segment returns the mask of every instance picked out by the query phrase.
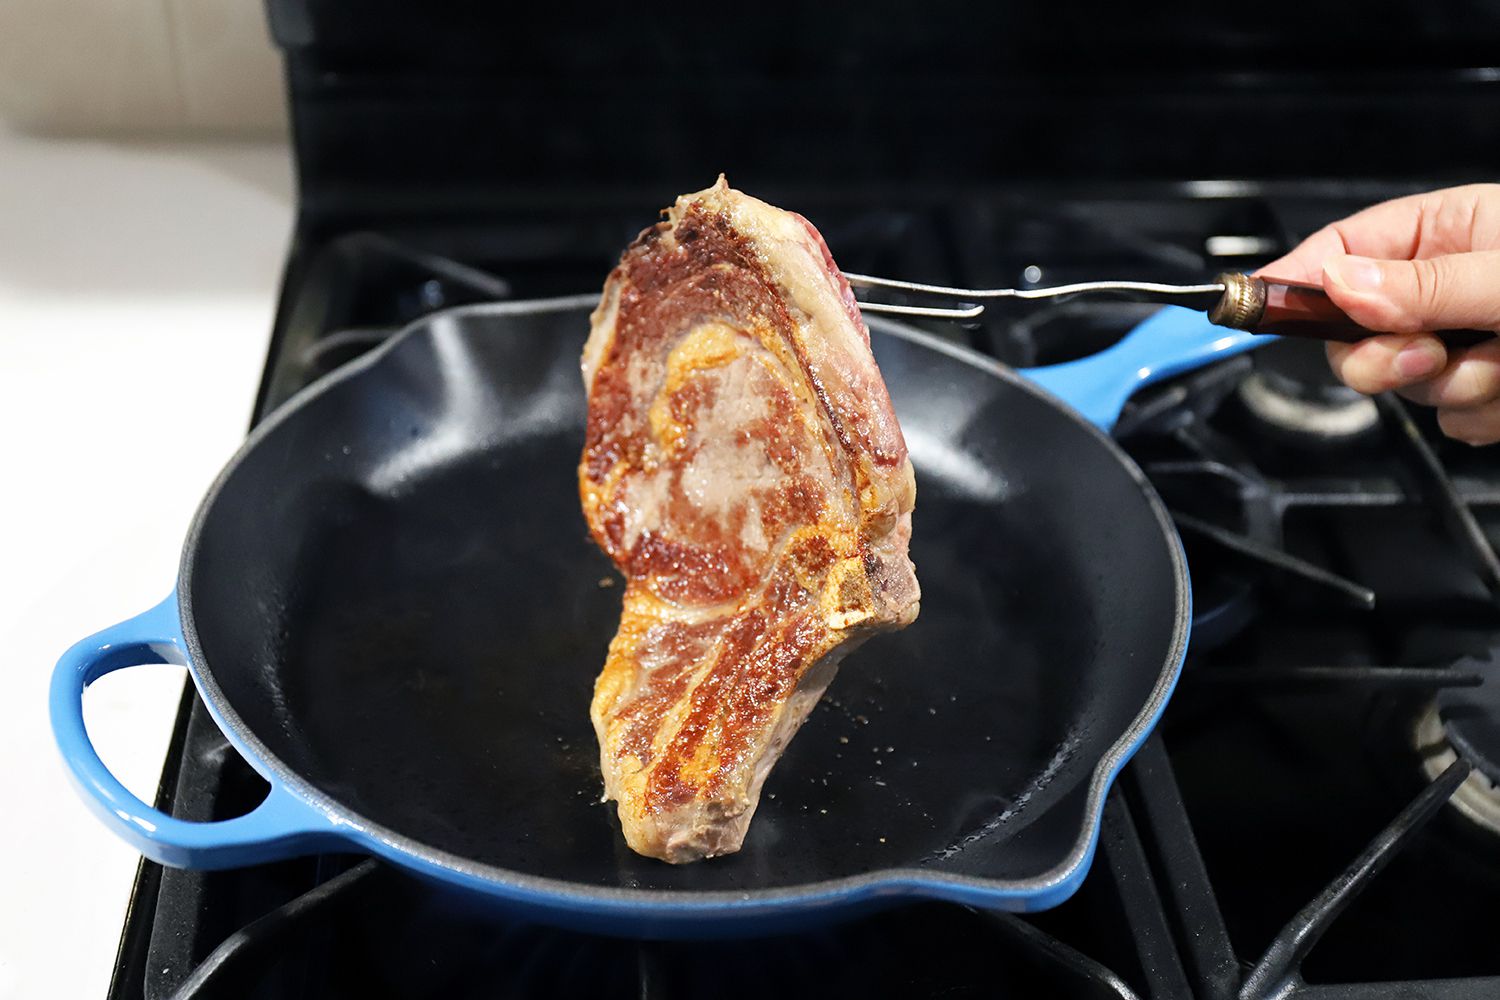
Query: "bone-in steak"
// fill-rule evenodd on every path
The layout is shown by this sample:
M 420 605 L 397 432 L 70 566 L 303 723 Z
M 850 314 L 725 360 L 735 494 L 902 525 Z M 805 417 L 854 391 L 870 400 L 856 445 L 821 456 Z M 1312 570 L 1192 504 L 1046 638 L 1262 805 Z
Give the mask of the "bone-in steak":
M 839 659 L 874 632 L 903 627 L 918 615 L 919 589 L 907 552 L 915 493 L 912 466 L 855 301 L 818 232 L 806 220 L 730 189 L 722 177 L 713 188 L 685 196 L 627 249 L 607 281 L 582 360 L 589 401 L 586 443 L 579 470 L 582 505 L 594 538 L 628 577 L 619 627 L 596 685 L 592 709 L 607 797 L 616 800 L 626 840 L 639 853 L 679 863 L 739 850 L 769 771 L 834 676 Z

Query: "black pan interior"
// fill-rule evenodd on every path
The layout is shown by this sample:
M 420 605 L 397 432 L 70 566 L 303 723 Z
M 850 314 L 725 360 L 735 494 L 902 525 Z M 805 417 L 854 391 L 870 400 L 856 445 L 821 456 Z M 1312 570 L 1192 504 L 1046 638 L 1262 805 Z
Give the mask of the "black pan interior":
M 1031 879 L 1063 861 L 1083 832 L 1086 790 L 1096 765 L 1145 705 L 1171 651 L 1179 589 L 1169 536 L 1129 468 L 1071 414 L 994 372 L 872 324 L 875 351 L 907 435 L 919 478 L 913 553 L 924 592 L 920 620 L 901 634 L 874 639 L 852 656 L 772 776 L 741 854 L 681 868 L 634 856 L 623 844 L 611 805 L 601 805 L 596 745 L 587 715 L 592 683 L 615 625 L 621 591 L 616 573 L 587 538 L 574 486 L 585 404 L 577 368 L 587 314 L 570 310 L 509 315 L 482 311 L 441 315 L 369 366 L 305 398 L 240 456 L 204 509 L 183 567 L 192 622 L 208 672 L 242 726 L 274 758 L 349 809 L 414 842 L 503 869 L 594 886 L 716 891 L 788 886 L 902 866 L 1005 879 Z

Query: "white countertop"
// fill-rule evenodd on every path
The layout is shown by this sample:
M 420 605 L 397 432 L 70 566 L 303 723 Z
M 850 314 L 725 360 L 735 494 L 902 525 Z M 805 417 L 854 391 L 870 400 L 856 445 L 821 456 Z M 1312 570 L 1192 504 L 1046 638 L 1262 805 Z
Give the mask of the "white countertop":
M 289 153 L 278 145 L 131 144 L 33 139 L 6 133 L 0 125 L 0 477 L 0 631 L 6 678 L 0 705 L 0 852 L 6 868 L 0 895 L 0 998 L 102 998 L 106 989 L 138 856 L 88 814 L 65 779 L 47 722 L 46 695 L 50 669 L 66 645 L 160 601 L 171 589 L 183 532 L 202 492 L 245 433 L 266 350 L 294 206 Z M 86 698 L 86 718 L 101 755 L 125 784 L 148 801 L 152 797 L 184 676 L 180 667 L 124 670 L 101 680 Z

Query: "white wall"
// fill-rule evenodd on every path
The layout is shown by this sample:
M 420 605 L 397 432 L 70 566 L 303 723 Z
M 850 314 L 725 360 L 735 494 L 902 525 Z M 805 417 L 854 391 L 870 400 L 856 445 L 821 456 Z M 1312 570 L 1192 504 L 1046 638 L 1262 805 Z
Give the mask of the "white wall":
M 275 136 L 286 131 L 280 55 L 270 40 L 263 0 L 0 0 L 0 118 L 23 130 L 52 134 Z

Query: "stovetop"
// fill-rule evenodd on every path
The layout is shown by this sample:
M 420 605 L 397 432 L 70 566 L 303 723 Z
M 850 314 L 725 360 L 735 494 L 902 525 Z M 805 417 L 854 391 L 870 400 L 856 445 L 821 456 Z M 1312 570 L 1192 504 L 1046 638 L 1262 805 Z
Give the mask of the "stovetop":
M 1500 778 L 1500 750 L 1486 721 L 1500 678 L 1500 573 L 1492 546 L 1500 533 L 1500 474 L 1487 454 L 1443 441 L 1428 416 L 1394 399 L 1363 400 L 1332 383 L 1317 345 L 1282 342 L 1156 387 L 1130 402 L 1116 434 L 1159 489 L 1179 524 L 1194 578 L 1195 633 L 1184 677 L 1159 729 L 1125 770 L 1106 807 L 1098 859 L 1081 892 L 1054 911 L 1022 917 L 929 903 L 794 937 L 689 944 L 643 943 L 593 937 L 480 915 L 372 860 L 334 855 L 213 874 L 141 864 L 110 997 L 550 996 L 661 997 L 800 995 L 1142 997 L 1500 996 L 1500 828 L 1491 779 Z M 755 191 L 807 214 L 849 270 L 965 285 L 1043 284 L 1102 277 L 1184 281 L 1268 260 L 1331 218 L 1421 185 L 1286 183 L 1037 185 L 869 203 L 854 197 Z M 291 256 L 256 419 L 307 384 L 437 308 L 595 290 L 623 245 L 654 216 L 640 203 L 571 209 L 542 205 L 350 232 L 304 225 Z M 1138 302 L 1075 303 L 993 312 L 972 328 L 934 322 L 932 331 L 1018 366 L 1059 361 L 1105 347 L 1151 310 Z M 181 708 L 157 804 L 186 819 L 222 818 L 248 810 L 266 786 L 229 748 L 191 690 Z

